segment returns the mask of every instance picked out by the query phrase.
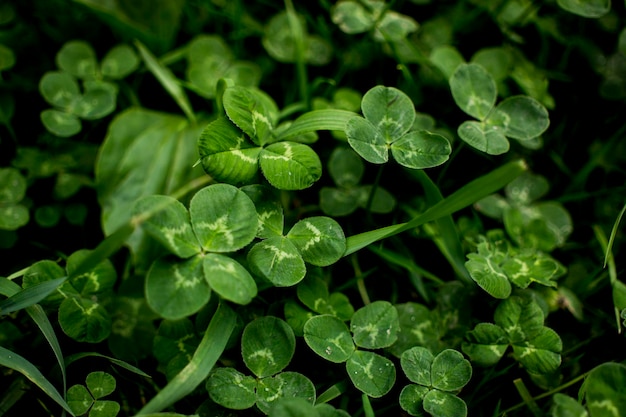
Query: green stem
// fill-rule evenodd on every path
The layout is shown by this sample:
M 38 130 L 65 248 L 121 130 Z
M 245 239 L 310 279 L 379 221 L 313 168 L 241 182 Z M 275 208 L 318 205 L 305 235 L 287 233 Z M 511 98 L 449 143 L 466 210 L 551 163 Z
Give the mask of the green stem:
M 371 303 L 364 280 L 364 277 L 357 259 L 356 254 L 350 257 L 355 273 L 358 291 L 365 306 Z
M 306 105 L 307 109 L 311 109 L 308 87 L 308 80 L 307 69 L 305 59 L 305 32 L 296 12 L 291 0 L 284 0 L 288 20 L 294 40 L 296 55 L 296 67 L 300 98 Z

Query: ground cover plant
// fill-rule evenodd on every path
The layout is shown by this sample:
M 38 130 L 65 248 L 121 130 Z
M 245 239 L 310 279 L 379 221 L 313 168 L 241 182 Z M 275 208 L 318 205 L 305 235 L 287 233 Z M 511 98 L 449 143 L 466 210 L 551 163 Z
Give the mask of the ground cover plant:
M 357 417 L 392 416 L 626 416 L 626 291 L 623 256 L 626 201 L 626 4 L 620 0 L 351 0 L 304 2 L 193 0 L 136 1 L 50 0 L 0 5 L 0 415 Z

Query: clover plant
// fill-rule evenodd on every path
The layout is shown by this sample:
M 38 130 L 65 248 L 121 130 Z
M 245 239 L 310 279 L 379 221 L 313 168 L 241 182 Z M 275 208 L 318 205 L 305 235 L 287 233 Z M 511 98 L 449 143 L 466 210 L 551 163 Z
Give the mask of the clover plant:
M 27 185 L 26 180 L 19 171 L 13 168 L 2 168 L 0 171 L 0 182 L 3 186 L 0 189 L 0 212 L 2 213 L 0 223 L 0 229 L 7 230 L 14 230 L 28 223 L 30 215 L 27 207 L 21 204 L 26 192 Z
M 119 412 L 121 408 L 119 403 L 109 400 L 101 399 L 111 394 L 116 390 L 116 381 L 114 377 L 106 372 L 96 371 L 88 374 L 86 378 L 86 386 L 78 384 L 73 386 L 68 389 L 68 403 L 75 415 L 87 415 L 91 417 L 115 417 Z

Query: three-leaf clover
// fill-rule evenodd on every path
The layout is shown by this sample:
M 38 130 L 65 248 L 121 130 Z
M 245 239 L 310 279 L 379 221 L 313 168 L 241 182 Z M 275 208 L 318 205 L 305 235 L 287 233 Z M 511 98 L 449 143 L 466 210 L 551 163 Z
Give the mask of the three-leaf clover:
M 541 135 L 549 126 L 548 112 L 543 105 L 536 100 L 528 96 L 513 96 L 504 100 L 496 106 L 497 88 L 494 78 L 484 67 L 475 63 L 461 63 L 456 69 L 449 80 L 450 89 L 454 100 L 461 110 L 479 121 L 465 121 L 458 127 L 457 132 L 460 138 L 473 147 L 489 154 L 496 155 L 508 152 L 510 145 L 508 138 L 520 141 L 527 141 L 532 140 Z
M 295 352 L 295 336 L 290 326 L 281 319 L 271 316 L 265 316 L 250 322 L 244 329 L 241 340 L 241 352 L 244 363 L 254 376 L 246 375 L 233 368 L 225 367 L 213 370 L 206 383 L 206 388 L 212 400 L 227 408 L 240 410 L 249 408 L 255 405 L 266 415 L 274 403 L 282 398 L 302 398 L 310 404 L 314 403 L 316 392 L 313 383 L 305 376 L 299 373 L 290 371 L 282 372 L 290 362 Z
M 257 178 L 259 168 L 270 184 L 276 188 L 286 190 L 301 190 L 309 187 L 321 177 L 322 169 L 321 162 L 315 151 L 305 144 L 292 141 L 277 141 L 276 132 L 278 128 L 278 108 L 272 99 L 260 90 L 248 87 L 234 86 L 225 89 L 223 96 L 223 103 L 226 116 L 221 116 L 206 126 L 198 140 L 200 160 L 205 171 L 218 181 L 239 185 L 252 183 Z
M 472 330 L 466 334 L 466 340 L 462 345 L 463 352 L 468 355 L 473 363 L 482 366 L 490 366 L 496 364 L 503 356 L 510 345 L 513 349 L 513 357 L 523 365 L 530 374 L 546 374 L 554 371 L 560 366 L 561 360 L 562 342 L 558 334 L 550 328 L 544 326 L 544 313 L 535 300 L 530 297 L 511 296 L 499 304 L 494 314 L 495 323 L 480 323 Z
M 436 417 L 453 416 L 465 417 L 467 413 L 467 407 L 464 401 L 455 395 L 471 380 L 472 370 L 470 362 L 466 360 L 460 352 L 452 349 L 446 349 L 435 356 L 426 348 L 417 346 L 405 351 L 401 357 L 401 366 L 408 379 L 413 383 L 404 387 L 400 394 L 400 406 L 412 416 L 421 416 L 425 411 Z
M 190 201 L 189 210 L 181 203 L 172 197 L 155 195 L 142 198 L 136 202 L 133 212 L 139 215 L 161 208 L 142 224 L 143 228 L 170 251 L 176 257 L 166 256 L 157 259 L 151 266 L 146 278 L 146 297 L 149 305 L 164 318 L 177 319 L 193 314 L 208 302 L 212 290 L 223 298 L 239 304 L 248 304 L 257 294 L 256 283 L 245 267 L 224 253 L 234 252 L 246 246 L 255 238 L 258 226 L 257 214 L 253 201 L 243 192 L 230 184 L 215 184 L 198 191 Z
M 108 400 L 102 400 L 102 398 L 114 392 L 116 387 L 116 381 L 114 377 L 106 372 L 96 371 L 88 374 L 86 378 L 86 386 L 78 384 L 69 388 L 67 394 L 67 402 L 76 416 L 87 415 L 90 417 L 114 417 L 120 412 L 120 404 L 114 401 Z
M 304 325 L 304 339 L 308 346 L 317 354 L 330 362 L 346 364 L 346 370 L 350 379 L 356 388 L 368 395 L 375 398 L 381 397 L 390 391 L 395 381 L 396 371 L 393 362 L 378 353 L 357 348 L 372 349 L 379 349 L 391 346 L 397 339 L 397 334 L 399 330 L 398 313 L 393 305 L 386 301 L 377 301 L 363 307 L 355 312 L 350 321 L 350 328 L 340 319 L 332 315 L 319 315 L 311 317 Z
M 56 62 L 61 71 L 52 71 L 45 73 L 40 82 L 39 89 L 45 100 L 55 108 L 44 110 L 41 114 L 41 119 L 46 129 L 58 136 L 71 136 L 80 132 L 82 127 L 80 119 L 91 120 L 101 118 L 111 113 L 116 107 L 117 85 L 102 78 L 120 79 L 126 76 L 136 69 L 139 63 L 138 58 L 133 49 L 126 45 L 119 45 L 110 50 L 99 65 L 93 47 L 84 41 L 70 41 L 63 46 L 56 56 Z M 83 79 L 83 89 L 82 93 L 77 79 Z
M 446 138 L 438 134 L 423 130 L 412 130 L 416 115 L 413 103 L 407 95 L 394 87 L 376 86 L 369 90 L 363 97 L 361 105 L 363 116 L 356 116 L 348 120 L 345 130 L 350 146 L 364 159 L 371 163 L 378 164 L 386 163 L 389 158 L 389 150 L 397 162 L 406 167 L 414 169 L 422 169 L 440 165 L 448 159 L 451 152 L 450 144 Z

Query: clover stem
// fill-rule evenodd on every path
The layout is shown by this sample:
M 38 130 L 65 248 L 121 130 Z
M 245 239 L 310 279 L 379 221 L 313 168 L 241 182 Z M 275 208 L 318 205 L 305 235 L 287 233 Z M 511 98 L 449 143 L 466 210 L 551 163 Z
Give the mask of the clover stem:
M 354 253 L 351 257 L 350 255 L 351 262 L 355 272 L 355 276 L 358 290 L 364 305 L 367 305 L 371 303 L 367 290 L 366 286 L 365 286 L 363 274 L 358 263 L 357 257 Z

